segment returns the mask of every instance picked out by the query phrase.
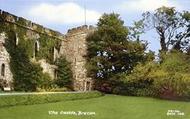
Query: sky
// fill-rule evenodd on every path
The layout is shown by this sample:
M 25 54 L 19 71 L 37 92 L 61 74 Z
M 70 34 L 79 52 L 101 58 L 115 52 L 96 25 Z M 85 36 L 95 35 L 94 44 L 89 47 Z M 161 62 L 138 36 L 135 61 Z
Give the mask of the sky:
M 104 13 L 110 13 L 114 12 L 120 14 L 121 19 L 124 20 L 126 26 L 132 26 L 133 22 L 142 19 L 141 13 L 148 11 L 153 11 L 161 6 L 165 6 L 174 7 L 178 10 L 181 11 L 185 10 L 190 11 L 190 0 L 0 0 L 0 9 L 16 15 L 30 20 L 36 23 L 40 24 L 44 26 L 60 32 L 64 34 L 66 33 L 68 29 L 75 27 L 80 26 L 85 24 L 85 7 L 86 9 L 86 24 L 95 26 L 100 16 Z M 141 40 L 147 40 L 149 44 L 148 47 L 149 49 L 157 52 L 160 48 L 159 44 L 159 40 L 157 35 L 153 33 L 146 33 L 141 36 Z

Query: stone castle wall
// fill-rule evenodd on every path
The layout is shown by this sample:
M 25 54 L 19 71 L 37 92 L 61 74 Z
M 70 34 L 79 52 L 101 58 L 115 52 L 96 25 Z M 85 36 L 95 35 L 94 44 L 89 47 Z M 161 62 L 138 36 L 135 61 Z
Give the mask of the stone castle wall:
M 89 26 L 89 27 L 85 25 L 80 27 L 68 30 L 68 32 L 65 36 L 65 40 L 62 42 L 62 46 L 60 52 L 61 55 L 65 55 L 67 60 L 70 62 L 71 62 L 73 74 L 74 82 L 74 89 L 77 90 L 89 90 L 92 88 L 93 84 L 92 80 L 86 76 L 87 72 L 85 67 L 86 61 L 84 56 L 86 55 L 87 46 L 86 45 L 86 38 L 88 35 L 89 34 L 94 31 L 94 28 L 91 26 Z
M 54 52 L 53 57 L 54 60 L 62 55 L 64 55 L 69 62 L 71 62 L 72 69 L 73 73 L 73 86 L 75 90 L 86 91 L 86 90 L 90 90 L 92 89 L 92 85 L 93 83 L 91 79 L 86 76 L 86 70 L 85 65 L 86 61 L 84 57 L 86 54 L 86 38 L 88 34 L 92 32 L 94 28 L 93 27 L 83 26 L 71 29 L 64 35 L 59 32 L 49 29 L 37 24 L 25 19 L 21 17 L 18 17 L 7 12 L 0 10 L 0 22 L 2 22 L 6 24 L 10 24 L 14 25 L 14 28 L 21 28 L 26 30 L 26 33 L 25 38 L 36 39 L 37 42 L 38 38 L 39 40 L 40 34 L 46 35 L 51 39 L 59 39 L 61 45 L 59 50 L 54 48 Z M 36 61 L 35 58 L 31 60 L 34 61 L 38 62 L 43 69 L 43 72 L 49 73 L 51 78 L 55 78 L 55 71 L 57 67 L 54 65 L 48 63 L 45 59 L 41 59 Z M 10 75 L 10 78 L 6 80 L 12 80 L 12 74 L 8 74 L 6 75 Z M 39 46 L 37 47 L 40 47 L 40 44 L 36 44 Z M 10 62 L 5 63 L 8 65 L 9 63 Z M 7 70 L 7 73 L 10 71 L 10 67 L 8 72 Z M 41 49 L 40 48 L 38 48 L 39 51 Z M 5 57 L 8 58 L 8 55 Z M 19 43 L 19 38 L 18 41 Z
M 0 36 L 0 83 L 2 87 L 3 85 L 4 89 L 10 88 L 9 89 L 10 91 L 11 84 L 13 79 L 13 75 L 11 71 L 10 72 L 10 67 L 9 62 L 10 64 L 10 58 L 9 54 L 4 46 L 5 40 L 5 34 L 1 33 Z
M 5 22 L 11 24 L 13 24 L 18 27 L 21 27 L 32 32 L 33 31 L 35 33 L 48 35 L 50 37 L 54 38 L 63 39 L 64 35 L 57 31 L 52 30 L 48 28 L 44 27 L 29 20 L 27 20 L 21 17 L 16 16 L 7 12 L 0 10 L 0 21 Z

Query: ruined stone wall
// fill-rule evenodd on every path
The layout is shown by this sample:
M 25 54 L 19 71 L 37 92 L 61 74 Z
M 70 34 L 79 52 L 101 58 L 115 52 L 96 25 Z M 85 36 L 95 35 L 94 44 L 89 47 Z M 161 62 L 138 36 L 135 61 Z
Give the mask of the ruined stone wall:
M 29 20 L 27 20 L 21 17 L 18 17 L 14 15 L 4 11 L 0 10 L 0 21 L 5 22 L 9 24 L 14 24 L 16 28 L 17 27 L 21 27 L 27 30 L 32 31 L 34 32 L 32 33 L 35 33 L 47 35 L 50 37 L 58 39 L 61 39 L 62 40 L 64 36 L 64 35 L 57 31 L 52 30 L 48 28 L 46 28 Z
M 83 26 L 71 29 L 64 35 L 56 31 L 54 31 L 32 22 L 21 17 L 18 17 L 9 13 L 0 10 L 0 33 L 4 32 L 5 29 L 1 30 L 2 26 L 8 31 L 12 31 L 15 36 L 16 41 L 15 42 L 16 45 L 22 42 L 26 45 L 28 44 L 28 50 L 27 52 L 32 62 L 37 62 L 43 68 L 43 72 L 49 74 L 52 79 L 55 78 L 55 71 L 57 67 L 53 63 L 56 59 L 62 55 L 64 55 L 69 62 L 71 62 L 73 74 L 73 86 L 75 90 L 85 91 L 87 90 L 91 90 L 92 88 L 93 81 L 85 75 L 87 72 L 85 66 L 86 61 L 84 57 L 86 54 L 86 38 L 89 33 L 93 32 L 94 28 L 86 26 Z M 12 80 L 11 72 L 9 75 L 9 79 L 6 80 Z M 49 52 L 50 50 L 54 51 L 50 54 Z M 9 54 L 8 53 L 6 57 L 7 59 Z M 7 66 L 9 64 L 8 60 L 7 62 Z
M 8 90 L 12 90 L 10 89 L 13 78 L 12 72 L 10 71 L 10 67 L 9 62 L 10 64 L 10 58 L 9 54 L 4 46 L 6 36 L 4 35 L 6 34 L 1 33 L 0 36 L 0 83 L 4 88 L 4 89 Z
M 55 77 L 55 71 L 57 68 L 54 64 L 53 62 L 58 58 L 59 53 L 58 48 L 59 44 L 57 44 L 63 40 L 64 40 L 64 35 L 58 32 L 44 27 L 38 24 L 32 22 L 21 17 L 18 17 L 7 12 L 0 10 L 0 33 L 5 35 L 0 37 L 0 50 L 1 48 L 0 55 L 0 67 L 1 69 L 1 64 L 5 64 L 5 76 L 3 77 L 0 76 L 0 83 L 3 82 L 11 82 L 13 81 L 13 77 L 10 68 L 9 64 L 10 62 L 10 58 L 9 54 L 4 46 L 4 40 L 8 39 L 9 38 L 4 36 L 8 36 L 11 31 L 11 35 L 16 38 L 15 39 L 15 45 L 21 44 L 26 45 L 27 49 L 27 53 L 32 62 L 38 63 L 43 69 L 43 73 L 48 73 L 53 80 Z M 38 56 L 36 56 L 35 51 L 35 45 L 37 42 L 37 46 Z M 49 53 L 49 52 L 51 49 L 53 54 Z M 49 51 L 48 52 L 43 51 Z M 40 56 L 43 55 L 45 56 Z
M 87 72 L 85 67 L 86 61 L 85 56 L 87 52 L 86 53 L 87 48 L 86 43 L 86 38 L 88 35 L 89 34 L 94 31 L 94 28 L 90 26 L 89 27 L 85 25 L 80 27 L 79 27 L 68 30 L 67 34 L 65 35 L 65 39 L 66 40 L 62 41 L 62 46 L 60 49 L 60 54 L 65 55 L 67 60 L 71 62 L 73 74 L 74 82 L 73 80 L 74 89 L 77 90 L 91 90 L 93 85 L 93 84 L 92 80 L 88 77 L 87 76 Z

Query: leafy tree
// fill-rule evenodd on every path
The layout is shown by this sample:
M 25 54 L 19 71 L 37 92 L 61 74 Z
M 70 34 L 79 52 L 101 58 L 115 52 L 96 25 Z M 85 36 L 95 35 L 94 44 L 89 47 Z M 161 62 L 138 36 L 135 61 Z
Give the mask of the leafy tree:
M 128 37 L 129 32 L 128 28 L 124 26 L 124 22 L 121 19 L 118 14 L 112 13 L 110 14 L 105 14 L 100 18 L 98 23 L 97 24 L 97 30 L 92 33 L 87 39 L 88 52 L 87 55 L 87 63 L 88 75 L 92 77 L 94 79 L 100 79 L 109 80 L 113 79 L 114 80 L 118 80 L 115 76 L 116 74 L 124 72 L 130 73 L 130 72 L 137 63 L 144 60 L 145 56 L 146 45 L 141 42 L 138 40 L 129 40 Z
M 180 50 L 184 51 L 185 50 L 189 47 L 190 35 L 190 14 L 188 11 L 180 12 L 176 11 L 174 7 L 166 7 L 164 6 L 159 8 L 153 12 L 149 12 L 143 13 L 143 17 L 142 20 L 138 21 L 141 23 L 143 22 L 143 23 L 140 28 L 141 30 L 144 29 L 145 31 L 154 29 L 157 33 L 159 35 L 159 39 L 161 48 L 161 52 L 162 51 L 166 52 L 171 49 Z
M 71 67 L 69 63 L 65 58 L 66 57 L 60 57 L 56 62 L 57 67 L 58 65 L 57 74 L 57 79 L 55 80 L 56 84 L 60 87 L 70 87 L 72 82 L 72 74 Z

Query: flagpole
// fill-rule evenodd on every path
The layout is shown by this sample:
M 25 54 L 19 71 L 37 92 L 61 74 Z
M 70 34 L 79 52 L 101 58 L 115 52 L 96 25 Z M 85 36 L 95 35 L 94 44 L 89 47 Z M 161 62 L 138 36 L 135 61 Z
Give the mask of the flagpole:
M 85 0 L 84 1 L 84 21 L 85 19 L 84 23 L 86 26 L 86 5 Z

